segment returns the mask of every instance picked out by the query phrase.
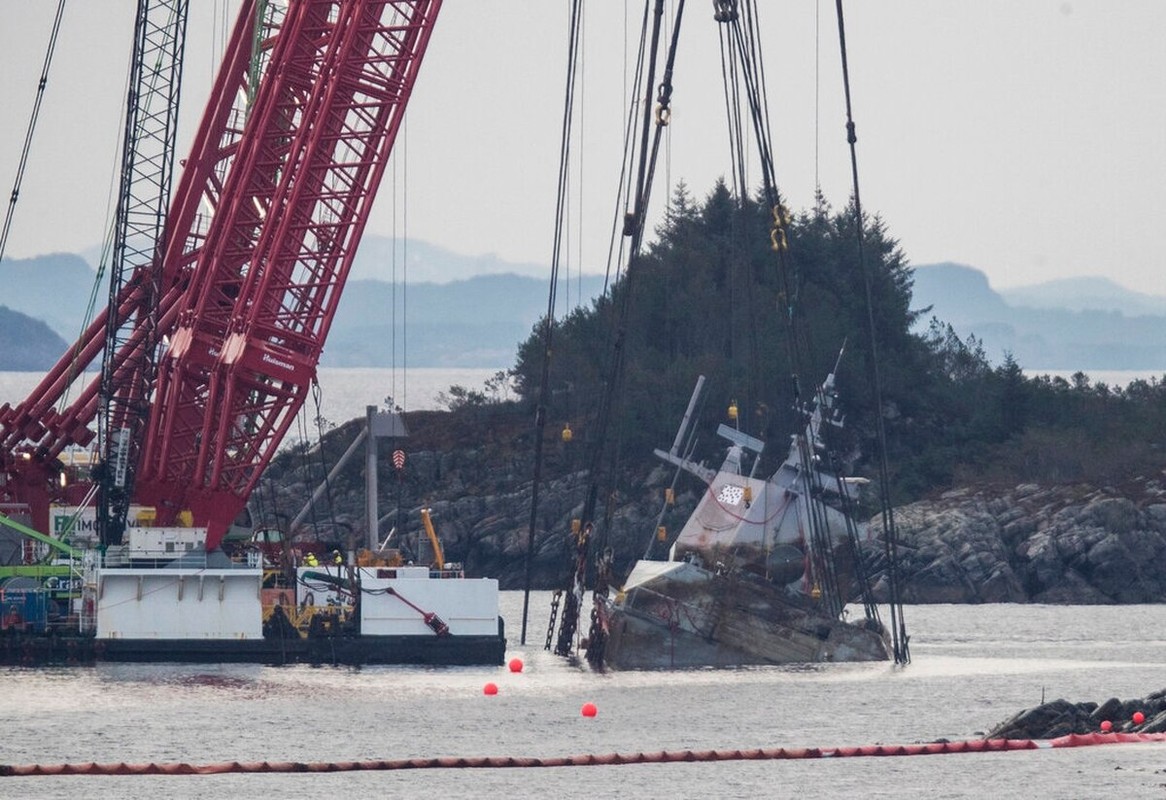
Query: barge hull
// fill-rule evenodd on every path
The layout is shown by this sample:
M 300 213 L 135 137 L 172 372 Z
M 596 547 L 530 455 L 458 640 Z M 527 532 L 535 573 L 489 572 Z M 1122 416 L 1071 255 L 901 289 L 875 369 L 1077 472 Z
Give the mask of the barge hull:
M 504 663 L 506 644 L 502 622 L 499 618 L 497 636 L 343 636 L 297 639 L 216 640 L 104 639 L 74 634 L 62 635 L 9 632 L 0 636 L 0 664 L 26 666 L 67 665 L 89 665 L 106 662 L 135 663 L 231 663 L 339 665 L 410 665 L 445 666 L 500 665 Z

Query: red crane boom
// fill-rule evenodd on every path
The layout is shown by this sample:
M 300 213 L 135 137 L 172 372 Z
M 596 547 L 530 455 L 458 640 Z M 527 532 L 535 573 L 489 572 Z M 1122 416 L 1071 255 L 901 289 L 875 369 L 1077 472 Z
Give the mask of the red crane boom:
M 182 510 L 190 510 L 195 525 L 208 527 L 207 550 L 217 547 L 292 423 L 315 376 L 318 360 L 441 5 L 441 0 L 296 0 L 285 5 L 244 0 L 210 99 L 169 209 L 167 245 L 159 285 L 156 338 L 168 343 L 162 352 L 136 480 L 135 501 L 156 508 L 157 524 L 171 524 Z M 70 446 L 92 441 L 99 382 L 94 379 L 65 410 L 56 410 L 76 374 L 100 353 L 108 308 L 21 405 L 0 407 L 0 473 L 8 498 L 27 502 L 34 527 L 48 528 L 48 503 L 76 499 L 57 485 L 58 457 Z M 130 320 L 148 298 L 131 279 L 112 313 Z M 130 335 L 115 358 L 115 374 L 149 338 Z

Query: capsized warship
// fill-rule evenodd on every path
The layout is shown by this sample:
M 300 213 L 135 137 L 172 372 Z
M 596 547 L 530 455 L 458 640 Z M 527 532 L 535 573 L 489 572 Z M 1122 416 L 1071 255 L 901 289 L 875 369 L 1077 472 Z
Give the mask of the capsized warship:
M 859 481 L 826 472 L 822 425 L 840 424 L 832 372 L 804 410 L 804 427 L 792 436 L 788 455 L 768 480 L 756 476 L 764 442 L 722 423 L 717 434 L 729 441 L 728 453 L 719 469 L 711 469 L 679 452 L 704 380 L 700 378 L 671 451 L 655 450 L 656 456 L 703 481 L 707 489 L 670 548 L 668 560 L 637 560 L 621 590 L 597 602 L 598 625 L 585 645 L 592 666 L 617 669 L 653 669 L 889 660 L 893 652 L 890 635 L 881 621 L 858 555 L 859 542 L 871 534 L 844 511 Z M 861 600 L 864 613 L 852 619 L 848 604 Z

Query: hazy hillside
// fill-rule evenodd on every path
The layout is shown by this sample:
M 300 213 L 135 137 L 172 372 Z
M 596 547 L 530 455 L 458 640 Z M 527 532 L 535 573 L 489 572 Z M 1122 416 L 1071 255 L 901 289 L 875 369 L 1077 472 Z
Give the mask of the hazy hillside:
M 519 342 L 528 337 L 534 325 L 546 311 L 548 287 L 545 280 L 510 274 L 480 276 L 443 285 L 424 283 L 395 289 L 391 284 L 369 280 L 350 281 L 344 292 L 326 345 L 322 363 L 328 366 L 391 366 L 395 341 L 398 363 L 403 351 L 411 365 L 458 367 L 510 367 L 513 363 Z M 571 305 L 587 304 L 602 291 L 602 277 L 587 277 L 572 287 Z M 565 304 L 566 291 L 560 291 L 559 300 Z M 397 310 L 394 339 L 394 303 Z
M 1128 316 L 1166 316 L 1166 297 L 1141 293 L 1129 290 L 1106 278 L 1094 277 L 1081 277 L 1056 280 L 1034 285 L 1000 290 L 1000 294 L 1009 305 L 1016 307 L 1045 308 L 1057 308 L 1072 311 L 1096 310 L 1101 311 L 1116 311 Z
M 0 304 L 44 322 L 57 334 L 68 342 L 75 341 L 80 334 L 97 272 L 80 256 L 67 253 L 56 253 L 25 259 L 5 259 L 0 262 Z M 107 290 L 103 288 L 99 293 L 97 308 L 103 308 L 107 303 Z
M 53 366 L 69 345 L 52 331 L 45 323 L 0 305 L 0 371 L 45 371 Z
M 1166 298 L 1129 291 L 1103 278 L 1072 279 L 999 292 L 992 290 L 984 273 L 965 265 L 942 263 L 920 266 L 914 269 L 913 308 L 932 308 L 919 325 L 924 328 L 934 316 L 951 325 L 963 339 L 972 333 L 982 341 L 986 354 L 995 365 L 1000 363 L 1009 352 L 1025 370 L 1166 370 Z
M 418 240 L 399 241 L 367 233 L 362 238 L 360 247 L 354 259 L 350 278 L 379 280 L 389 282 L 406 280 L 410 283 L 432 283 L 443 284 L 483 275 L 512 274 L 549 280 L 549 267 L 545 264 L 507 262 L 492 254 L 470 256 L 459 254 L 438 246 Z
M 494 268 L 505 266 L 504 261 L 467 259 L 424 244 L 411 242 L 408 248 L 409 259 L 423 266 L 409 269 L 407 284 L 399 271 L 397 286 L 383 280 L 349 278 L 331 327 L 322 360 L 325 366 L 388 366 L 393 363 L 394 341 L 398 365 L 404 359 L 412 366 L 510 367 L 518 346 L 547 309 L 547 278 L 500 272 L 430 283 L 419 279 L 424 275 L 460 273 L 484 265 Z M 4 346 L 4 370 L 47 369 L 80 333 L 96 273 L 79 255 L 54 254 L 23 260 L 4 260 L 0 267 L 0 300 L 14 311 L 44 322 L 37 328 L 24 321 L 11 324 L 23 344 Z M 560 315 L 572 307 L 588 303 L 602 291 L 603 277 L 589 276 L 574 279 L 558 293 Z M 105 307 L 107 289 L 99 289 L 99 307 Z M 394 307 L 398 315 L 394 334 Z
M 412 240 L 397 259 L 408 258 L 409 269 L 398 263 L 396 290 L 388 281 L 393 277 L 391 240 L 367 236 L 332 325 L 321 363 L 330 366 L 387 366 L 404 358 L 414 366 L 511 367 L 518 343 L 526 338 L 547 307 L 547 278 L 543 266 L 509 264 L 491 256 L 467 257 Z M 1009 351 L 1026 370 L 1166 370 L 1166 298 L 1129 291 L 1103 278 L 1069 279 L 1009 290 L 995 291 L 979 269 L 943 262 L 915 268 L 913 308 L 932 308 L 920 323 L 924 328 L 933 316 L 951 324 L 962 337 L 977 335 L 991 361 L 998 365 Z M 48 325 L 44 331 L 24 323 L 12 323 L 22 345 L 1 341 L 4 363 L 40 364 L 26 367 L 7 366 L 0 369 L 45 369 L 79 335 L 97 272 L 78 254 L 54 254 L 0 263 L 0 304 Z M 559 294 L 561 316 L 569 305 L 587 304 L 603 290 L 601 276 L 576 277 Z M 106 289 L 98 289 L 98 306 L 105 304 Z M 394 332 L 394 307 L 398 317 Z

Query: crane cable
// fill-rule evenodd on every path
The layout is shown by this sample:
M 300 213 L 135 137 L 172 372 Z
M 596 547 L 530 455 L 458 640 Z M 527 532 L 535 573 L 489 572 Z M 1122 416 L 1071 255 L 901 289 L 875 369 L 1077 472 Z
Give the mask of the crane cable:
M 558 589 L 553 596 L 551 616 L 546 639 L 546 649 L 551 649 L 551 640 L 555 641 L 554 652 L 558 655 L 568 655 L 574 651 L 580 604 L 581 589 L 584 579 L 589 541 L 589 530 L 580 525 L 580 530 L 575 533 L 575 557 L 570 590 L 566 592 L 566 605 L 563 610 L 561 623 L 557 620 L 559 600 L 565 593 Z M 622 263 L 625 241 L 622 235 L 621 208 L 625 206 L 627 195 L 630 191 L 629 175 L 635 156 L 634 137 L 636 113 L 636 103 L 627 103 L 628 113 L 624 131 L 624 146 L 608 248 L 604 282 L 601 297 L 608 297 L 620 274 L 618 265 L 613 277 L 613 264 Z M 633 85 L 638 86 L 643 75 L 650 2 L 646 2 L 640 32 L 640 42 L 634 76 Z M 608 352 L 612 346 L 613 332 L 609 327 L 605 332 L 605 339 L 602 352 Z M 549 348 L 544 353 L 544 366 L 549 362 Z M 626 14 L 625 10 L 625 79 L 626 75 Z M 541 447 L 541 434 L 535 440 Z M 537 471 L 534 485 L 538 486 Z M 556 638 L 555 629 L 558 623 L 558 634 Z M 544 379 L 543 387 L 549 386 Z M 593 436 L 592 447 L 596 446 Z
M 663 130 L 669 123 L 673 72 L 685 2 L 681 0 L 677 6 L 669 48 L 661 80 L 657 90 L 657 103 L 654 114 L 649 103 L 644 105 L 640 134 L 639 157 L 634 189 L 628 198 L 634 198 L 632 207 L 624 219 L 623 234 L 628 240 L 628 251 L 619 303 L 614 308 L 612 347 L 605 388 L 601 394 L 589 474 L 593 478 L 581 515 L 584 524 L 592 520 L 598 497 L 598 479 L 608 427 L 615 413 L 615 402 L 623 372 L 627 323 L 633 294 L 632 265 L 640 254 L 647 214 Z M 645 86 L 654 86 L 663 12 L 663 0 L 657 0 Z M 606 529 L 600 531 L 600 540 L 606 537 Z M 607 507 L 608 517 L 612 511 L 610 502 Z
M 788 241 L 786 229 L 790 221 L 788 211 L 777 187 L 768 119 L 768 105 L 763 65 L 756 42 L 759 37 L 756 8 L 747 0 L 741 4 L 747 18 L 746 31 L 742 31 L 741 10 L 735 0 L 719 6 L 717 20 L 727 32 L 721 35 L 727 40 L 732 69 L 723 66 L 722 71 L 732 75 L 734 86 L 743 85 L 760 162 L 763 194 L 772 216 L 770 235 L 771 250 L 776 254 L 783 316 L 788 333 L 786 342 L 795 402 L 801 397 L 799 377 L 802 358 L 797 329 L 794 322 L 797 306 L 797 290 L 788 256 Z M 730 129 L 736 132 L 734 151 L 741 159 L 744 150 L 740 123 L 734 125 L 733 112 L 727 111 Z M 744 169 L 742 165 L 737 169 L 744 181 Z M 742 185 L 742 198 L 747 189 Z
M 868 331 L 870 342 L 869 370 L 874 393 L 879 454 L 880 501 L 890 601 L 892 643 L 896 663 L 905 664 L 910 662 L 907 634 L 902 616 L 902 608 L 897 565 L 897 536 L 889 490 L 889 475 L 880 372 L 878 365 L 876 331 L 873 313 L 873 296 L 871 275 L 865 258 L 863 216 L 860 199 L 856 149 L 857 140 L 853 118 L 842 0 L 836 0 L 836 7 L 847 120 L 846 127 L 850 153 L 859 265 L 863 278 L 866 298 Z
M 312 383 L 312 393 L 315 410 L 315 419 L 317 431 L 318 449 L 321 470 L 324 476 L 325 495 L 327 500 L 327 519 L 334 536 L 338 536 L 339 528 L 335 514 L 335 502 L 333 497 L 330 473 L 325 455 L 325 434 L 324 427 L 325 421 L 322 414 L 321 405 L 322 390 L 317 379 L 313 378 Z
M 612 219 L 602 295 L 606 296 L 615 280 L 619 277 L 624 256 L 625 238 L 622 234 L 623 220 L 628 212 L 627 206 L 630 189 L 630 174 L 633 168 L 637 151 L 635 145 L 636 115 L 637 101 L 629 101 L 625 95 L 624 102 L 627 112 L 624 131 L 623 152 Z M 636 63 L 630 85 L 639 87 L 645 66 L 645 57 L 650 3 L 645 3 L 640 29 L 640 37 Z M 625 23 L 624 50 L 625 54 L 624 87 L 628 86 L 626 62 L 627 40 L 625 12 Z M 610 346 L 610 330 L 604 348 Z
M 725 0 L 717 4 L 716 20 L 722 23 L 722 70 L 726 84 L 726 102 L 733 156 L 743 161 L 744 147 L 740 113 L 733 103 L 743 85 L 749 105 L 750 119 L 760 155 L 764 197 L 772 210 L 771 247 L 777 257 L 787 347 L 795 405 L 809 415 L 810 405 L 802 405 L 799 378 L 809 353 L 813 352 L 809 329 L 797 324 L 799 291 L 798 280 L 788 256 L 787 224 L 791 221 L 776 184 L 764 64 L 760 45 L 760 26 L 756 4 L 750 0 Z M 811 432 L 808 421 L 796 438 L 801 471 L 807 484 L 807 510 L 811 544 L 818 555 L 809 561 L 814 581 L 819 584 L 832 612 L 840 612 L 844 601 L 836 568 L 832 560 L 826 556 L 832 547 L 825 510 L 809 499 L 823 492 L 822 478 L 815 466 L 816 432 Z M 858 539 L 852 520 L 847 518 L 847 531 L 852 547 Z M 867 619 L 878 621 L 877 607 L 864 602 Z M 744 183 L 745 168 L 738 164 L 733 173 Z M 814 392 L 820 408 L 825 401 L 819 386 Z M 839 492 L 845 507 L 850 505 L 847 493 Z
M 547 308 L 542 324 L 542 354 L 538 404 L 535 412 L 534 463 L 525 567 L 521 643 L 526 644 L 526 637 L 534 546 L 543 455 L 543 443 L 547 410 L 550 400 L 550 365 L 560 264 L 564 247 L 564 229 L 566 225 L 566 211 L 575 87 L 577 74 L 581 8 L 580 0 L 572 0 L 569 22 L 567 72 L 561 135 L 554 235 Z M 573 602 L 568 599 L 568 612 Z
M 19 195 L 44 94 L 47 84 L 49 71 L 57 42 L 66 0 L 59 1 L 37 88 L 35 99 L 24 141 L 19 164 L 3 226 L 0 236 L 0 261 L 2 261 L 15 210 Z
M 608 591 L 611 550 L 606 544 L 614 514 L 613 486 L 618 447 L 607 448 L 608 429 L 616 411 L 616 401 L 624 371 L 627 324 L 633 292 L 633 265 L 640 255 L 649 202 L 664 129 L 670 121 L 673 74 L 685 4 L 685 0 L 678 1 L 660 83 L 656 86 L 656 70 L 661 38 L 664 1 L 656 0 L 653 13 L 654 19 L 644 85 L 648 90 L 656 89 L 656 108 L 645 102 L 642 111 L 638 162 L 634 187 L 628 198 L 634 198 L 632 209 L 624 216 L 623 235 L 628 241 L 626 265 L 618 303 L 613 303 L 611 344 L 605 384 L 601 390 L 588 467 L 589 484 L 580 516 L 584 532 L 593 522 L 598 501 L 604 455 L 608 456 L 608 493 L 605 505 L 605 522 L 594 542 L 595 550 L 603 554 L 597 569 L 597 578 L 593 591 L 593 608 L 588 659 L 595 667 L 601 662 L 605 638 L 600 606 Z M 563 654 L 570 648 L 561 629 L 556 653 Z

